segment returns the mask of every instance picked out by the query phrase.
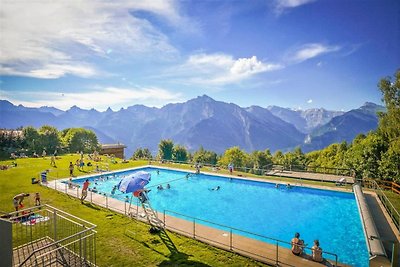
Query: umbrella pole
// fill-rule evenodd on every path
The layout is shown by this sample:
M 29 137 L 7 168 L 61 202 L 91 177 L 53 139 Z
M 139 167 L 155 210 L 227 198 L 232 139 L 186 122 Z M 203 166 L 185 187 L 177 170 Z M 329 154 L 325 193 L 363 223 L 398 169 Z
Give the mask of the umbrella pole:
M 128 214 L 130 213 L 131 207 L 133 197 L 133 193 L 130 199 L 129 205 Z M 132 216 L 132 215 L 131 214 L 131 216 Z M 137 215 L 136 214 L 136 216 L 137 216 Z

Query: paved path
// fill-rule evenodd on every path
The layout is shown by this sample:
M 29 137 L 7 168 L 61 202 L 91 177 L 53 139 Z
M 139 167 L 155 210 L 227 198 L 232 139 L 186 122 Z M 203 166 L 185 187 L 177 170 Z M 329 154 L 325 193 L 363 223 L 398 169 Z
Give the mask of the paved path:
M 279 171 L 276 170 L 266 173 L 266 175 L 282 177 L 298 178 L 299 179 L 318 181 L 327 182 L 338 182 L 341 178 L 345 178 L 346 185 L 347 184 L 353 184 L 354 182 L 354 178 L 350 176 L 337 175 L 331 174 L 314 173 L 308 172 L 300 172 L 290 171 L 284 170 L 286 171 Z

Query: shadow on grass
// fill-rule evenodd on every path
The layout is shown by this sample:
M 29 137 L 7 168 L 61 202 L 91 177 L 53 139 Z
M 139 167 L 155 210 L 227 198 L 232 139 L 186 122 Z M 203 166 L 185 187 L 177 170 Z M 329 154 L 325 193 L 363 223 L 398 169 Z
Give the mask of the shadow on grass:
M 163 256 L 168 258 L 157 265 L 160 266 L 190 266 L 207 267 L 211 266 L 197 261 L 189 260 L 190 255 L 178 251 L 178 250 L 166 231 L 162 229 L 158 232 L 153 235 L 158 235 L 163 244 L 167 247 L 170 252 L 169 256 L 168 256 L 161 252 L 151 247 L 147 242 L 139 240 L 134 236 L 136 236 L 135 232 L 129 231 L 125 231 L 125 235 L 130 238 L 140 243 L 145 247 Z M 160 243 L 157 239 L 150 242 L 152 245 L 156 245 Z
M 211 266 L 200 262 L 189 260 L 190 255 L 180 252 L 178 250 L 173 242 L 170 238 L 167 232 L 163 229 L 162 228 L 158 234 L 161 240 L 171 253 L 168 260 L 165 260 L 158 265 L 159 266 L 200 266 L 202 267 Z
M 95 210 L 102 210 L 100 208 L 96 206 L 89 202 L 84 202 L 83 205 L 84 205 Z

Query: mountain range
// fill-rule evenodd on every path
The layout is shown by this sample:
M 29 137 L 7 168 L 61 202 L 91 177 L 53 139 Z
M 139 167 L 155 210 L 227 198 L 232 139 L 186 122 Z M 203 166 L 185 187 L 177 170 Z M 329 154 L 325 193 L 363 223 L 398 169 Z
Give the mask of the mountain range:
M 54 126 L 60 130 L 71 127 L 83 127 L 94 131 L 101 143 L 112 143 L 121 142 L 128 146 L 126 155 L 130 156 L 138 147 L 149 148 L 153 155 L 157 153 L 158 145 L 161 139 L 172 139 L 175 144 L 183 145 L 190 151 L 195 151 L 201 146 L 206 149 L 221 153 L 231 146 L 238 146 L 247 151 L 270 149 L 272 153 L 277 150 L 287 151 L 299 145 L 305 152 L 322 148 L 332 143 L 344 141 L 351 142 L 356 135 L 376 129 L 378 122 L 377 111 L 384 111 L 384 107 L 371 103 L 365 103 L 362 107 L 346 112 L 321 109 L 295 110 L 273 106 L 265 108 L 254 106 L 244 108 L 232 103 L 217 101 L 207 96 L 203 95 L 183 103 L 168 104 L 161 108 L 157 108 L 140 105 L 135 105 L 115 111 L 108 108 L 105 112 L 100 112 L 94 109 L 87 110 L 74 106 L 65 111 L 50 107 L 31 108 L 20 105 L 16 106 L 5 100 L 0 100 L 0 128 L 14 129 L 23 126 L 29 126 L 40 127 L 45 124 Z

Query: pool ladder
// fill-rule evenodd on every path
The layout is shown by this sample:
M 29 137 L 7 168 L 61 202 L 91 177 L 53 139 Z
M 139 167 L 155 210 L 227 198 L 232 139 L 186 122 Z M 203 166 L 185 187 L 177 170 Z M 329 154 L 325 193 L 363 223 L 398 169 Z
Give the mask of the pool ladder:
M 164 228 L 164 224 L 163 223 L 157 216 L 157 214 L 151 206 L 148 200 L 144 201 L 141 201 L 142 207 L 145 213 L 147 219 L 150 225 L 160 230 Z

